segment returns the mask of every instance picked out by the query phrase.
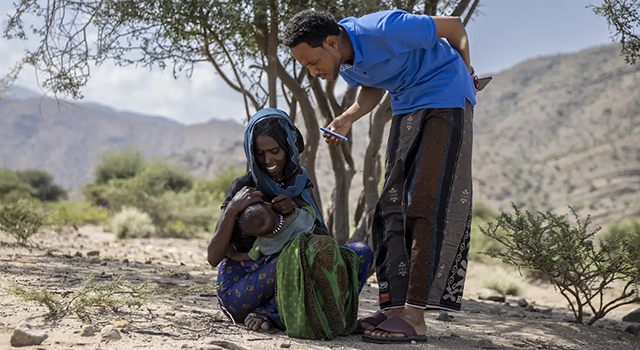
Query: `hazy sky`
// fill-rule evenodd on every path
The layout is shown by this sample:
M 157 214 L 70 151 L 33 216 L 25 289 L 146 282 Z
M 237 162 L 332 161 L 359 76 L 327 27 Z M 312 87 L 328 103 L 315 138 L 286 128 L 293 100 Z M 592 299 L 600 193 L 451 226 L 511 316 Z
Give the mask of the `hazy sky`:
M 600 4 L 602 0 L 481 0 L 480 13 L 466 28 L 470 37 L 472 64 L 480 75 L 501 71 L 532 57 L 577 51 L 589 47 L 612 42 L 605 19 L 595 16 L 591 9 L 585 7 L 590 4 Z M 170 72 L 152 71 L 130 67 L 115 67 L 109 63 L 99 67 L 93 67 L 91 80 L 83 90 L 85 100 L 109 105 L 117 109 L 128 110 L 149 114 L 160 115 L 186 123 L 203 122 L 213 118 L 222 119 L 244 119 L 244 110 L 241 95 L 229 89 L 208 64 L 203 64 L 197 67 L 191 81 L 185 78 L 173 79 Z M 4 74 L 14 62 L 19 59 L 25 46 L 21 43 L 0 38 L 0 73 Z M 39 91 L 33 70 L 25 70 L 16 83 Z M 6 14 L 13 10 L 9 0 L 1 0 L 0 13 Z

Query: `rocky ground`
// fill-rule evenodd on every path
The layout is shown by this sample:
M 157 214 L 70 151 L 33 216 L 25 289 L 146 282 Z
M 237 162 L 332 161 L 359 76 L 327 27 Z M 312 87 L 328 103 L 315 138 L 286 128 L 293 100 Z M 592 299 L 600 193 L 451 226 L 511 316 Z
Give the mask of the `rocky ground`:
M 18 247 L 5 235 L 0 236 L 0 309 L 0 349 L 11 349 L 13 345 L 40 343 L 23 349 L 250 349 L 388 349 L 389 345 L 364 344 L 357 336 L 344 337 L 333 341 L 306 341 L 288 338 L 284 333 L 269 334 L 252 332 L 223 318 L 216 299 L 215 288 L 216 273 L 205 262 L 206 239 L 145 239 L 118 241 L 114 235 L 93 227 L 83 227 L 79 233 L 67 235 L 45 233 L 37 235 L 31 248 Z M 601 350 L 612 349 L 631 350 L 640 349 L 639 323 L 621 322 L 622 318 L 640 306 L 634 303 L 616 310 L 592 327 L 571 322 L 565 300 L 548 285 L 525 285 L 518 298 L 508 298 L 504 301 L 479 300 L 494 297 L 485 289 L 487 275 L 505 279 L 514 278 L 515 272 L 493 266 L 471 262 L 463 312 L 447 314 L 427 313 L 430 343 L 418 345 L 394 345 L 393 349 L 440 349 L 447 350 L 496 349 L 512 350 L 521 349 Z M 375 310 L 377 286 L 373 277 L 361 295 L 361 313 Z M 33 293 L 44 288 L 52 293 Z M 121 300 L 127 300 L 130 305 L 119 305 Z M 17 296 L 21 292 L 30 302 Z M 49 309 L 56 310 L 56 315 L 50 314 Z M 636 321 L 640 323 L 640 315 L 636 314 Z

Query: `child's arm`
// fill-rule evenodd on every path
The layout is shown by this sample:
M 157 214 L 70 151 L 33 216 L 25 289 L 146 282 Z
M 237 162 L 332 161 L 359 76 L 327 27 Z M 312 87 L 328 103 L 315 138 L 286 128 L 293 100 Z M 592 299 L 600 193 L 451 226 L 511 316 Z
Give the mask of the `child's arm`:
M 237 252 L 230 244 L 227 249 L 226 256 L 230 259 L 239 262 L 250 260 L 249 253 L 243 253 Z

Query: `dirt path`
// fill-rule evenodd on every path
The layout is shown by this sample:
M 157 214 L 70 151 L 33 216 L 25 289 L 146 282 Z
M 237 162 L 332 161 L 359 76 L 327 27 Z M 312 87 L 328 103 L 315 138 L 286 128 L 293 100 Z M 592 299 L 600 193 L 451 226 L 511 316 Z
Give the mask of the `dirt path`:
M 122 242 L 94 227 L 85 227 L 77 234 L 62 236 L 52 233 L 38 235 L 34 241 L 39 247 L 29 249 L 16 247 L 6 235 L 0 235 L 0 254 L 0 349 L 10 349 L 10 337 L 20 321 L 28 321 L 33 327 L 47 332 L 48 338 L 40 345 L 22 349 L 199 349 L 210 340 L 226 340 L 250 349 L 373 349 L 386 350 L 390 346 L 364 343 L 356 335 L 329 342 L 290 339 L 282 333 L 270 334 L 250 332 L 229 322 L 219 310 L 214 288 L 216 273 L 205 263 L 206 240 L 142 239 Z M 521 297 L 553 309 L 548 313 L 526 311 L 510 298 L 504 303 L 478 301 L 476 292 L 483 287 L 482 277 L 497 271 L 494 267 L 471 262 L 463 313 L 453 313 L 450 321 L 438 321 L 439 312 L 427 314 L 430 342 L 424 345 L 394 345 L 393 349 L 448 349 L 452 350 L 483 349 L 550 349 L 601 350 L 612 349 L 631 350 L 640 349 L 640 337 L 623 332 L 628 325 L 618 322 L 622 316 L 637 308 L 637 304 L 621 308 L 592 327 L 570 323 L 563 299 L 549 286 L 525 286 Z M 129 281 L 135 284 L 148 283 L 147 302 L 138 309 L 119 308 L 117 312 L 92 307 L 87 314 L 96 334 L 92 336 L 81 336 L 81 330 L 85 325 L 74 313 L 61 319 L 48 317 L 47 308 L 35 302 L 22 300 L 5 289 L 17 285 L 27 289 L 47 288 L 64 296 L 78 290 L 89 276 L 100 282 Z M 375 310 L 377 286 L 373 278 L 361 295 L 361 314 Z M 116 326 L 121 340 L 104 340 L 99 332 L 108 325 Z M 87 256 L 92 250 L 100 255 Z

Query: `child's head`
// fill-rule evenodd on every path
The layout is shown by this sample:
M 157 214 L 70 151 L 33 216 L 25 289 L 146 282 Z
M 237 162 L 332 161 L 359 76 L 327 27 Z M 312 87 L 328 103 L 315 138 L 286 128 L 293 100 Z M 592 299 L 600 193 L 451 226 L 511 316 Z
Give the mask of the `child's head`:
M 270 205 L 263 202 L 259 202 L 250 205 L 243 210 L 238 217 L 238 223 L 241 230 L 248 235 L 261 236 L 272 233 L 276 229 L 278 222 L 278 215 L 272 210 Z

